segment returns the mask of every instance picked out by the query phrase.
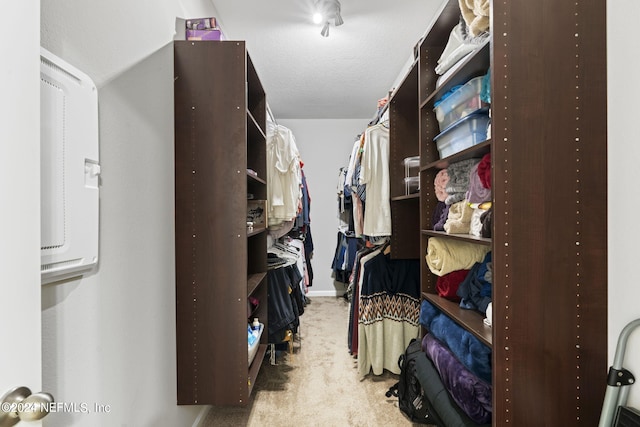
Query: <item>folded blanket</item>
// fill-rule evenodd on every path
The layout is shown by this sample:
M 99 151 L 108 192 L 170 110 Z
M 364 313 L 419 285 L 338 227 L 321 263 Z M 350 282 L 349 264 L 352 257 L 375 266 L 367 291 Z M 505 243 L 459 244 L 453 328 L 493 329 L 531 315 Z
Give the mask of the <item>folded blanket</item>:
M 449 180 L 449 175 L 448 177 L 447 169 L 441 169 L 436 175 L 434 181 L 434 187 L 437 200 L 441 202 L 445 201 L 447 197 L 446 186 Z
M 475 37 L 488 30 L 489 28 L 490 4 L 490 0 L 459 0 L 459 4 L 463 19 L 468 26 L 468 30 L 471 36 Z
M 477 377 L 461 363 L 456 358 L 446 346 L 430 334 L 426 334 L 422 341 L 422 348 L 436 368 L 445 387 L 453 399 L 464 412 L 475 422 L 479 424 L 485 424 L 490 423 L 492 415 L 492 386 Z
M 490 384 L 492 380 L 491 355 L 491 348 L 482 343 L 481 341 L 442 312 L 427 300 L 423 300 L 421 305 L 420 320 L 420 324 L 428 330 L 433 336 L 446 345 L 456 358 L 468 369 L 479 378 Z
M 491 189 L 484 187 L 480 178 L 478 171 L 479 164 L 475 164 L 471 169 L 469 175 L 469 185 L 468 190 L 466 194 L 466 199 L 471 203 L 480 203 L 491 200 Z
M 477 310 L 485 314 L 488 305 L 491 301 L 492 289 L 491 252 L 488 252 L 482 262 L 475 263 L 465 278 L 460 284 L 458 289 L 457 294 L 461 299 L 460 304 L 461 308 Z
M 473 209 L 469 206 L 468 201 L 464 200 L 453 204 L 449 207 L 449 211 L 447 219 L 444 225 L 444 230 L 450 234 L 468 234 L 470 230 L 470 226 Z
M 471 218 L 469 234 L 474 235 L 472 236 L 482 237 L 482 229 L 483 225 L 482 221 L 482 217 L 488 210 L 481 208 L 482 204 L 470 204 L 473 211 Z
M 463 241 L 455 240 L 448 238 L 432 237 L 428 239 L 427 252 L 425 257 L 427 265 L 432 273 L 438 276 L 442 276 L 456 270 L 471 269 L 476 262 L 481 262 L 486 254 L 490 250 L 490 246 L 480 245 Z
M 460 284 L 466 277 L 469 271 L 470 270 L 458 270 L 446 274 L 437 278 L 436 283 L 436 290 L 439 296 L 449 299 L 456 302 L 460 302 L 460 298 L 457 294 L 458 289 Z
M 433 216 L 432 220 L 433 230 L 438 231 L 444 231 L 444 225 L 447 220 L 448 216 L 449 208 L 444 202 L 439 201 L 436 205 Z
M 481 183 L 484 188 L 491 189 L 491 157 L 490 153 L 486 153 L 482 158 L 478 165 L 478 169 L 477 170 L 479 178 Z
M 472 167 L 480 161 L 479 159 L 468 159 L 450 164 L 447 170 L 449 180 L 445 188 L 446 192 L 448 196 L 445 201 L 446 204 L 451 205 L 464 199 L 469 187 L 470 172 Z
M 492 208 L 490 208 L 490 209 L 483 213 L 480 218 L 482 223 L 481 237 L 490 238 L 492 237 Z

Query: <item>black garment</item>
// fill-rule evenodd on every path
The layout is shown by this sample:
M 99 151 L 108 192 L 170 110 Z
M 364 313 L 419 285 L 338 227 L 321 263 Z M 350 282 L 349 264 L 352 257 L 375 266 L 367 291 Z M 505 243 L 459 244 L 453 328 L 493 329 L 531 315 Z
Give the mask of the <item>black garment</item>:
M 314 247 L 310 224 L 306 226 L 306 233 L 304 241 L 305 261 L 306 263 L 308 279 L 309 281 L 307 286 L 311 287 L 313 283 L 313 279 L 314 275 L 311 260 L 313 255 Z
M 372 295 L 382 293 L 391 294 L 404 294 L 416 298 L 420 298 L 420 265 L 418 260 L 410 260 L 404 259 L 392 260 L 389 255 L 385 255 L 381 253 L 367 262 L 364 269 L 363 283 L 361 295 Z
M 268 271 L 268 331 L 269 343 L 279 343 L 283 341 L 287 330 L 296 332 L 299 325 L 299 317 L 303 308 L 301 297 L 301 293 L 299 284 L 302 279 L 302 275 L 295 264 L 271 270 Z

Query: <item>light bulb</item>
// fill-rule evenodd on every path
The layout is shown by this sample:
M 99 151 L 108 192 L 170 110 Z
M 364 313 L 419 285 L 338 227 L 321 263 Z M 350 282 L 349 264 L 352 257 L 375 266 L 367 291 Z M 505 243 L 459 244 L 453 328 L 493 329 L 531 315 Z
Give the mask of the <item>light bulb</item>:
M 315 24 L 319 24 L 323 22 L 323 17 L 321 13 L 317 12 L 313 14 L 313 23 Z

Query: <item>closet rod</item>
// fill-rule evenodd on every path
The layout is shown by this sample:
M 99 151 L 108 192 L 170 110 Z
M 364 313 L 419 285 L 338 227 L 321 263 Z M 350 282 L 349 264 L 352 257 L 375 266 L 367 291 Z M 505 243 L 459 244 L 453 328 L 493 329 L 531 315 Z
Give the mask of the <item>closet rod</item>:
M 266 106 L 267 112 L 271 120 L 277 127 L 278 124 L 276 120 L 268 103 L 267 104 L 267 108 Z

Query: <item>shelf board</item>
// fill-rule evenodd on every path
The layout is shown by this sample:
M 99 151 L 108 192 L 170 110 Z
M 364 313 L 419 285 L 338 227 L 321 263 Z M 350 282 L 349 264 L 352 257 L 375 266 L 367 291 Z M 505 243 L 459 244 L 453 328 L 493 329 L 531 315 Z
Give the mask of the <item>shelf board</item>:
M 443 231 L 426 230 L 422 230 L 422 234 L 435 237 L 442 237 L 450 239 L 460 240 L 465 241 L 472 243 L 484 245 L 491 246 L 492 242 L 491 238 L 480 237 L 468 234 L 450 234 Z
M 251 237 L 264 232 L 266 231 L 266 227 L 262 226 L 263 227 L 255 227 L 254 225 L 253 231 L 249 232 L 248 230 L 247 233 L 247 237 Z
M 414 78 L 417 85 L 417 74 L 413 74 L 418 72 L 417 71 L 419 60 L 418 58 L 415 58 L 401 82 L 397 87 L 393 89 L 391 93 L 387 104 L 391 104 L 394 102 L 401 102 L 403 98 L 406 98 L 406 96 L 414 96 L 415 92 L 415 86 L 413 80 Z
M 257 176 L 252 174 L 247 171 L 248 182 L 249 181 L 253 181 L 262 184 L 266 185 L 266 181 L 263 179 Z
M 267 346 L 266 344 L 260 344 L 255 357 L 248 369 L 248 381 L 249 395 L 251 395 L 257 377 L 265 355 L 266 354 Z
M 490 347 L 492 346 L 492 328 L 483 323 L 484 315 L 478 311 L 465 309 L 461 308 L 458 303 L 449 300 L 434 294 L 423 292 L 422 294 L 423 298 L 429 301 L 465 329 L 472 333 L 476 337 L 485 344 Z
M 480 158 L 491 151 L 491 139 L 487 140 L 448 157 L 430 163 L 420 168 L 420 171 L 431 169 L 444 169 L 453 163 L 473 158 Z
M 391 198 L 391 201 L 395 201 L 410 200 L 419 199 L 420 194 L 419 193 L 413 193 L 408 195 L 396 196 Z
M 247 285 L 247 291 L 248 289 L 247 295 L 251 295 L 256 289 L 265 277 L 266 277 L 267 273 L 266 272 L 262 272 L 260 273 L 252 274 L 248 276 Z

